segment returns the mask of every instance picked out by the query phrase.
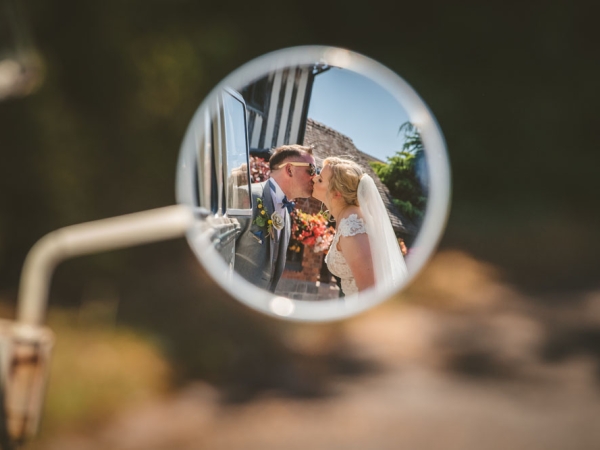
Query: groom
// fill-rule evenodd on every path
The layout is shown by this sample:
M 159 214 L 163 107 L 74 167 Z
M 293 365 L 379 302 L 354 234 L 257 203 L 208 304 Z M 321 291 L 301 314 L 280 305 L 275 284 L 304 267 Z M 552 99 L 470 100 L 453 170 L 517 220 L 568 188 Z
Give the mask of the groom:
M 310 147 L 298 145 L 285 145 L 274 149 L 269 161 L 271 176 L 269 180 L 252 185 L 252 203 L 253 207 L 252 218 L 241 222 L 242 232 L 236 240 L 234 269 L 246 279 L 261 288 L 274 292 L 285 266 L 287 249 L 290 238 L 291 226 L 289 213 L 293 208 L 292 200 L 299 198 L 307 198 L 312 195 L 313 185 L 312 179 L 316 172 L 315 160 Z

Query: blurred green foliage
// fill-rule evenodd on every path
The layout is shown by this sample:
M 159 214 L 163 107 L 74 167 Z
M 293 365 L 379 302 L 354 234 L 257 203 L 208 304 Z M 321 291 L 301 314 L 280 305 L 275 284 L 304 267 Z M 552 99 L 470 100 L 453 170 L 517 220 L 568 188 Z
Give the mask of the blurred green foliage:
M 90 429 L 126 406 L 158 398 L 169 389 L 170 368 L 147 337 L 138 335 L 130 330 L 117 328 L 103 320 L 88 321 L 90 317 L 98 318 L 98 312 L 83 314 L 87 306 L 78 311 L 55 308 L 50 312 L 48 325 L 58 337 L 52 352 L 51 368 L 48 393 L 44 405 L 41 436 L 55 434 L 62 430 Z
M 600 60 L 596 50 L 598 3 L 578 1 L 488 2 L 370 2 L 368 6 L 332 0 L 316 2 L 217 2 L 141 0 L 121 1 L 31 0 L 25 3 L 34 37 L 46 65 L 46 82 L 34 96 L 0 102 L 0 293 L 14 302 L 20 269 L 28 249 L 44 234 L 66 225 L 173 204 L 177 152 L 190 118 L 204 97 L 227 74 L 245 62 L 264 53 L 293 45 L 322 44 L 346 47 L 376 59 L 401 75 L 418 91 L 436 117 L 446 137 L 453 174 L 453 207 L 441 246 L 459 248 L 502 268 L 508 280 L 532 290 L 585 289 L 598 284 L 597 269 L 600 265 L 598 195 L 597 105 L 599 101 Z M 294 361 L 278 338 L 279 322 L 263 318 L 228 300 L 218 288 L 211 286 L 183 240 L 76 259 L 60 266 L 53 281 L 51 304 L 77 305 L 98 281 L 112 284 L 119 295 L 119 321 L 157 332 L 182 377 L 201 377 L 226 385 L 245 383 L 250 391 L 283 382 L 276 374 L 286 373 Z

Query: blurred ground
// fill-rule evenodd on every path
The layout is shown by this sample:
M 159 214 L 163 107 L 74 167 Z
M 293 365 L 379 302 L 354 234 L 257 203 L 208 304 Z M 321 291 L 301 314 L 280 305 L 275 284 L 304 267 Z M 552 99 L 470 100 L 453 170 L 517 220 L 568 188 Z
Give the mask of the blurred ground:
M 157 449 L 442 449 L 595 449 L 600 447 L 600 292 L 579 293 L 552 299 L 527 297 L 504 283 L 498 271 L 457 250 L 439 253 L 406 293 L 371 312 L 342 323 L 326 325 L 289 324 L 282 337 L 286 346 L 306 358 L 295 372 L 281 375 L 300 378 L 296 383 L 318 384 L 321 388 L 315 395 L 294 397 L 276 390 L 266 391 L 246 402 L 228 402 L 222 392 L 202 382 L 192 382 L 170 393 L 154 395 L 124 407 L 94 426 L 45 435 L 26 447 L 32 450 Z M 328 368 L 335 357 L 341 369 L 333 373 Z

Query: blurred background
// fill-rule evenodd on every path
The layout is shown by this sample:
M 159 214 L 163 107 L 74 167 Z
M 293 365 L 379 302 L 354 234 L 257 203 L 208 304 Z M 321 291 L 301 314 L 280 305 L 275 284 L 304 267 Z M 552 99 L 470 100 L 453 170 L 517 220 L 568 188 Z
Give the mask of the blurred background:
M 598 122 L 600 65 L 597 3 L 584 1 L 474 2 L 263 2 L 137 1 L 0 1 L 0 60 L 14 54 L 20 66 L 0 61 L 0 306 L 3 318 L 13 318 L 21 267 L 28 250 L 42 235 L 64 226 L 173 204 L 176 160 L 186 127 L 199 103 L 223 77 L 252 58 L 284 47 L 313 44 L 340 46 L 362 53 L 388 66 L 412 85 L 430 107 L 446 137 L 453 174 L 452 207 L 446 232 L 431 263 L 404 293 L 363 316 L 327 325 L 290 324 L 263 317 L 232 301 L 208 279 L 183 239 L 75 259 L 62 264 L 53 278 L 48 323 L 57 336 L 41 434 L 29 448 L 328 448 L 466 448 L 593 449 L 600 445 L 597 421 L 600 411 L 600 244 Z

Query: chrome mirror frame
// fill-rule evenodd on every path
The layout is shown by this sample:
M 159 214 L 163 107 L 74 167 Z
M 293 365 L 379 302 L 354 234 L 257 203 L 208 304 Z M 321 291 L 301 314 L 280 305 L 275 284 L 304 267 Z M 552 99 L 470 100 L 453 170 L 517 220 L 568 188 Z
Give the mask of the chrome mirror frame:
M 211 105 L 217 104 L 219 92 L 231 88 L 238 90 L 272 72 L 294 65 L 322 64 L 351 70 L 369 78 L 385 89 L 407 110 L 411 122 L 417 126 L 422 137 L 430 179 L 428 198 L 424 220 L 413 247 L 416 251 L 411 255 L 408 280 L 396 289 L 380 290 L 375 289 L 359 298 L 352 298 L 316 301 L 294 300 L 276 295 L 255 286 L 228 268 L 226 263 L 215 249 L 215 239 L 214 226 L 218 225 L 219 218 L 207 210 L 195 211 L 196 221 L 187 234 L 188 241 L 199 260 L 210 276 L 233 297 L 251 308 L 271 316 L 294 321 L 306 321 L 319 322 L 336 320 L 355 315 L 384 301 L 407 285 L 426 263 L 438 244 L 447 220 L 450 198 L 450 172 L 445 143 L 442 133 L 434 117 L 424 102 L 409 84 L 394 72 L 370 58 L 348 50 L 324 46 L 303 46 L 280 50 L 259 57 L 238 68 L 214 88 L 197 110 L 188 128 L 182 144 L 177 169 L 176 196 L 178 203 L 194 207 L 192 189 L 195 173 L 207 174 L 207 167 L 198 167 L 197 161 L 205 160 L 201 150 L 207 145 L 207 137 L 202 135 L 202 127 L 211 116 Z M 199 183 L 206 185 L 206 180 L 200 178 Z

